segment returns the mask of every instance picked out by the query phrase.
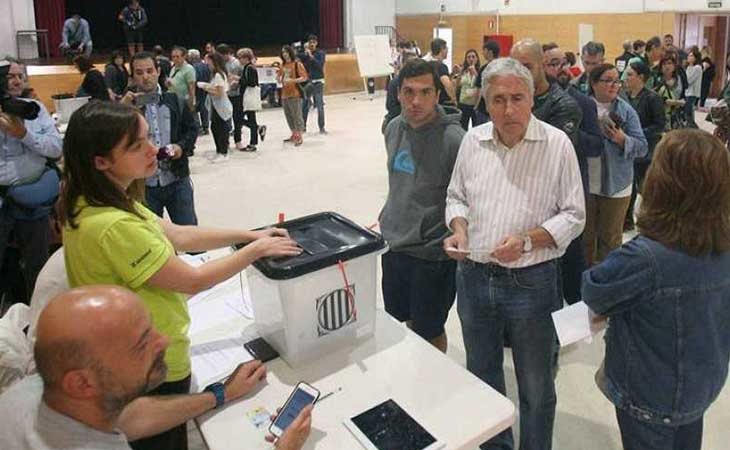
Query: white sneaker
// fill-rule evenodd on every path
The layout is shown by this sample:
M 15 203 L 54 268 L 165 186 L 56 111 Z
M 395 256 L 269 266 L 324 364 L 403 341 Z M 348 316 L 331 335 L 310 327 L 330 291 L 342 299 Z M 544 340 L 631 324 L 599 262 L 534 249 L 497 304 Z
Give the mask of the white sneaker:
M 216 154 L 216 155 L 212 160 L 211 158 L 211 163 L 215 164 L 219 163 L 223 163 L 228 161 L 228 155 L 226 154 Z
M 245 146 L 242 141 L 240 142 L 235 143 L 235 148 L 238 150 L 242 150 L 246 147 Z

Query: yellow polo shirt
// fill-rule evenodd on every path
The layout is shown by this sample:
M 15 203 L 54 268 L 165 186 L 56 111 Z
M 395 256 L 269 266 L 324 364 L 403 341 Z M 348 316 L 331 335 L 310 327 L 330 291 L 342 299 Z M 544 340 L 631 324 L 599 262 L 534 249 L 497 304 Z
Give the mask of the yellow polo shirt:
M 164 359 L 168 366 L 167 382 L 179 381 L 190 375 L 190 343 L 187 335 L 190 322 L 186 299 L 182 294 L 151 286 L 147 282 L 175 253 L 173 246 L 164 234 L 158 217 L 140 203 L 134 204 L 144 219 L 114 207 L 91 207 L 82 196 L 78 203 L 79 215 L 75 218 L 79 228 L 74 229 L 67 225 L 63 231 L 66 269 L 69 283 L 71 287 L 95 284 L 108 284 L 126 287 L 140 296 L 151 315 L 154 327 L 171 340 Z

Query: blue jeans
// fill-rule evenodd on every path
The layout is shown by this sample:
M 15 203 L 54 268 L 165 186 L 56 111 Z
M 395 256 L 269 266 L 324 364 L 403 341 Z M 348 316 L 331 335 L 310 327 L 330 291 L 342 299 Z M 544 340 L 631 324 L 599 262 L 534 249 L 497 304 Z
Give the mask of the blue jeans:
M 197 218 L 194 207 L 194 201 L 192 181 L 189 176 L 180 179 L 164 187 L 146 187 L 146 200 L 148 208 L 158 216 L 163 218 L 163 209 L 167 209 L 168 214 L 172 222 L 179 225 L 197 225 Z
M 551 450 L 556 403 L 556 395 L 553 377 L 554 356 L 557 339 L 550 314 L 563 304 L 559 296 L 557 259 L 522 269 L 509 269 L 491 264 L 481 264 L 467 260 L 460 263 L 457 270 L 457 308 L 461 323 L 466 351 L 467 369 L 500 393 L 506 394 L 503 364 L 504 351 L 503 347 L 505 333 L 510 340 L 518 387 L 521 436 L 519 450 Z M 482 450 L 511 450 L 515 447 L 512 432 L 509 428 L 482 445 Z
M 700 450 L 702 445 L 703 423 L 703 418 L 682 426 L 666 426 L 642 421 L 634 417 L 626 411 L 617 408 L 616 413 L 622 439 L 624 450 Z
M 314 102 L 318 112 L 318 122 L 319 130 L 321 131 L 325 130 L 325 115 L 323 97 L 323 93 L 324 83 L 312 83 L 312 94 L 303 100 L 302 110 L 303 114 L 304 128 L 306 129 L 309 110 L 310 108 L 310 99 L 314 97 Z

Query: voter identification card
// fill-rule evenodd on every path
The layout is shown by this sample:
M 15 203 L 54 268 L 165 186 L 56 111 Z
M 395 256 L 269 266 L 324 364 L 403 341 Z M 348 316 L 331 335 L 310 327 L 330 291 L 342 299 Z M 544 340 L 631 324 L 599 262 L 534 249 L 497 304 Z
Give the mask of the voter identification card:
M 271 414 L 266 408 L 262 407 L 256 407 L 246 413 L 246 416 L 251 423 L 256 429 L 261 430 L 266 430 L 271 422 Z

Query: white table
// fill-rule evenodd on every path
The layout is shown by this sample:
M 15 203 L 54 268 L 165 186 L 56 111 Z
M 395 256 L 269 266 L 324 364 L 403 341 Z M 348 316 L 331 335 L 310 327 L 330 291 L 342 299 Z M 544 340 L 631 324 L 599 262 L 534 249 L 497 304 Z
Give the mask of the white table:
M 304 449 L 356 450 L 362 448 L 342 423 L 343 419 L 356 415 L 391 397 L 438 439 L 446 443 L 446 449 L 475 449 L 479 445 L 514 423 L 515 408 L 511 402 L 409 330 L 380 309 L 376 313 L 375 335 L 352 348 L 339 351 L 317 361 L 294 370 L 279 358 L 268 363 L 268 377 L 260 388 L 246 397 L 200 417 L 196 421 L 210 450 L 259 449 L 272 449 L 264 440 L 265 430 L 256 430 L 245 414 L 260 406 L 272 412 L 284 402 L 298 381 L 306 381 L 318 388 L 323 394 L 343 388 L 314 407 L 311 434 Z M 239 318 L 192 336 L 193 345 L 250 333 L 254 330 L 252 321 Z

